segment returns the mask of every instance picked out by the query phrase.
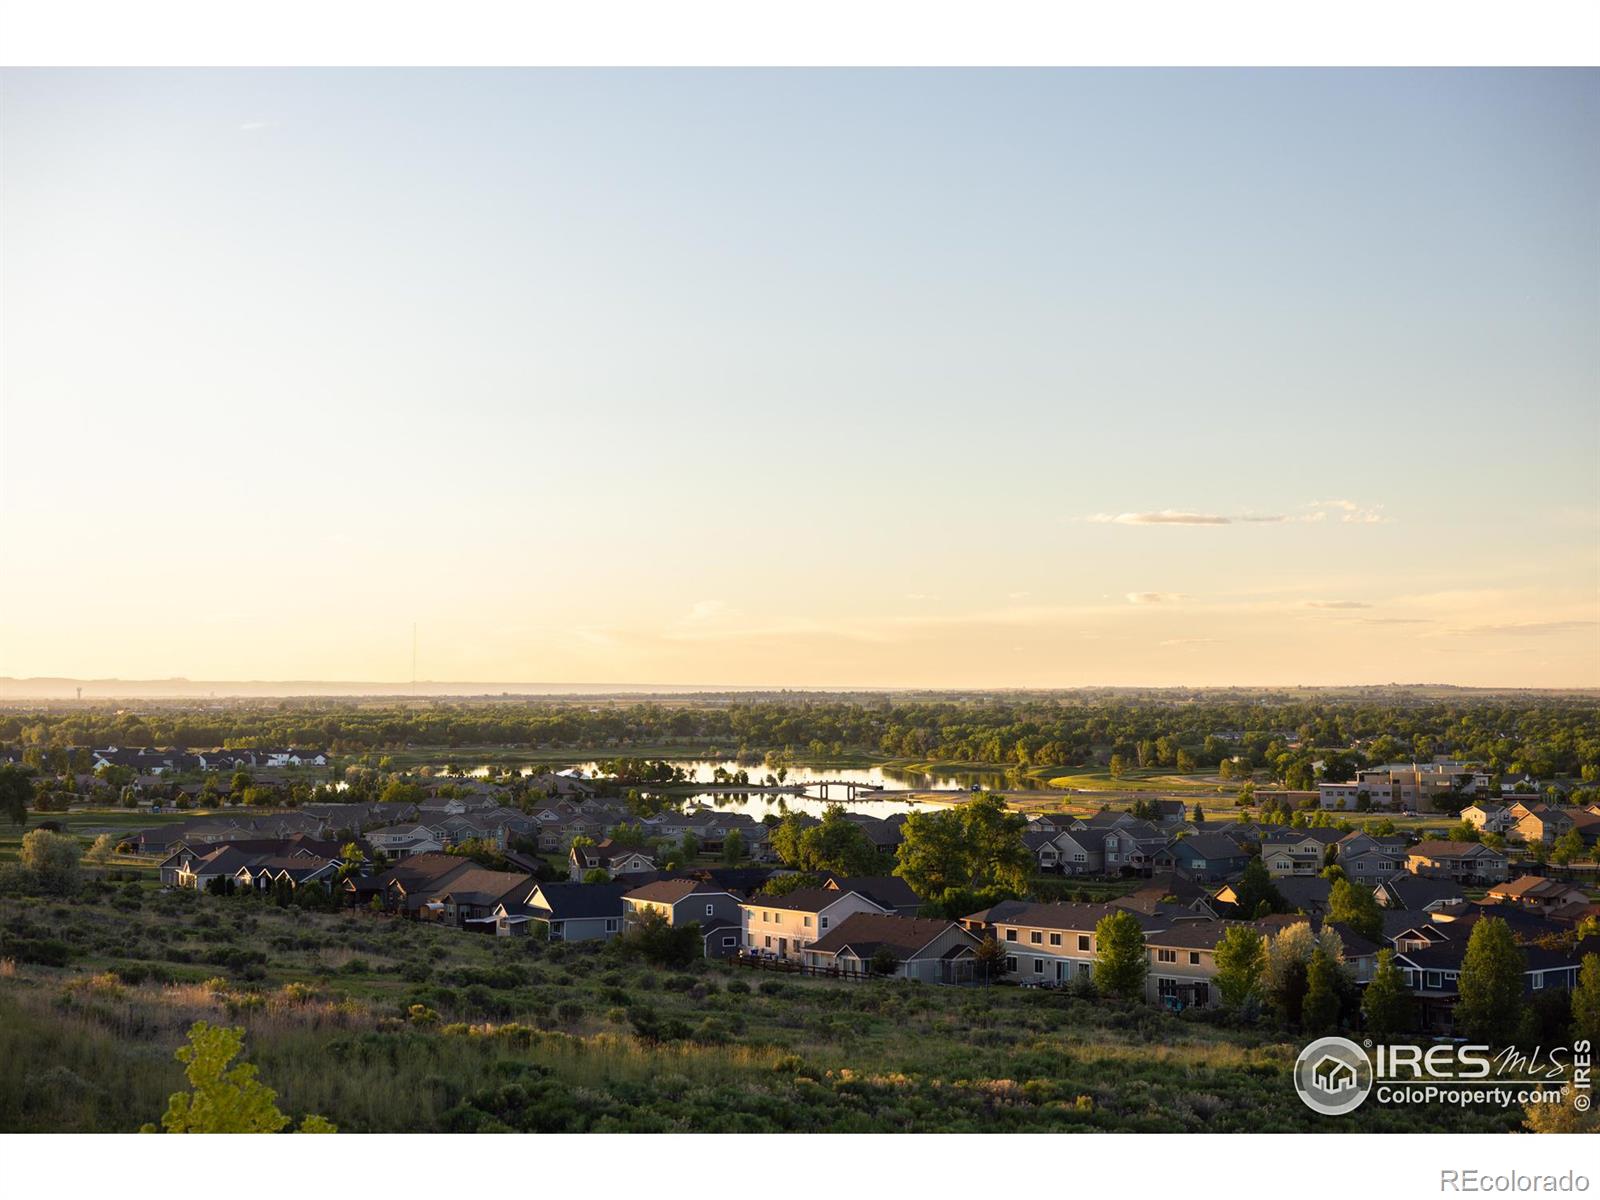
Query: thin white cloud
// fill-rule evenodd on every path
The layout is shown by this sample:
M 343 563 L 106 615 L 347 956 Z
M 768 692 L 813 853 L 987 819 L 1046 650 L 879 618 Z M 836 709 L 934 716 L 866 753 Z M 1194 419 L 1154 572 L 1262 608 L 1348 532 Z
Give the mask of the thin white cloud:
M 1592 630 L 1600 626 L 1600 621 L 1588 620 L 1559 620 L 1540 622 L 1521 622 L 1479 625 L 1459 629 L 1460 633 L 1471 636 L 1544 636 Z
M 738 615 L 738 610 L 731 608 L 725 601 L 714 599 L 696 601 L 691 607 L 685 619 L 690 622 L 702 623 Z
M 1320 510 L 1321 515 L 1311 516 L 1306 519 L 1317 520 L 1330 511 L 1340 514 L 1339 519 L 1344 523 L 1369 524 L 1389 523 L 1393 520 L 1382 513 L 1382 505 L 1363 505 L 1348 499 L 1337 499 L 1313 501 L 1308 507 L 1314 510 Z
M 1094 514 L 1087 518 L 1090 522 L 1130 525 L 1160 525 L 1211 526 L 1226 525 L 1232 522 L 1231 518 L 1215 514 L 1174 510 L 1163 510 L 1151 512 L 1129 512 L 1117 514 Z
M 1187 594 L 1171 592 L 1148 592 L 1126 592 L 1126 598 L 1128 602 L 1137 605 L 1147 605 L 1179 602 L 1188 598 Z
M 1332 513 L 1345 523 L 1366 524 L 1388 523 L 1392 519 L 1382 514 L 1382 505 L 1363 505 L 1347 499 L 1315 500 L 1303 506 L 1303 511 L 1293 515 L 1282 513 L 1257 513 L 1225 514 L 1201 511 L 1168 509 L 1153 511 L 1091 514 L 1085 520 L 1094 523 L 1147 526 L 1176 526 L 1279 525 L 1326 522 Z
M 1372 605 L 1365 602 L 1350 600 L 1314 600 L 1306 601 L 1304 606 L 1313 609 L 1338 610 L 1370 609 Z

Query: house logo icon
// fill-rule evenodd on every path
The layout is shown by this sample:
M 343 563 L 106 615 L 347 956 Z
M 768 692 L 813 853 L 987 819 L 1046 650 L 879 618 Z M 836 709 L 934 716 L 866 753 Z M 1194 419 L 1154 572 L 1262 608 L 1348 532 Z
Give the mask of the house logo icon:
M 1372 1089 L 1374 1073 L 1370 1060 L 1359 1045 L 1342 1037 L 1326 1037 L 1313 1042 L 1302 1050 L 1295 1063 L 1294 1076 L 1296 1091 L 1308 1107 L 1323 1115 L 1336 1116 L 1351 1112 L 1363 1102 Z

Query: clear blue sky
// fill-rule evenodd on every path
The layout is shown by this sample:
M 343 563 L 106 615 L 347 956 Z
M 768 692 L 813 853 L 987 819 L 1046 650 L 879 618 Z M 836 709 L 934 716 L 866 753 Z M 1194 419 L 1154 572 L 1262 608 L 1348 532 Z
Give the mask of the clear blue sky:
M 1332 683 L 1418 679 L 1481 684 L 1600 685 L 1600 482 L 1600 74 L 1552 71 L 12 71 L 3 76 L 4 365 L 0 367 L 0 494 L 25 582 L 0 610 L 0 674 L 404 679 L 416 620 L 423 675 L 437 679 L 834 684 Z

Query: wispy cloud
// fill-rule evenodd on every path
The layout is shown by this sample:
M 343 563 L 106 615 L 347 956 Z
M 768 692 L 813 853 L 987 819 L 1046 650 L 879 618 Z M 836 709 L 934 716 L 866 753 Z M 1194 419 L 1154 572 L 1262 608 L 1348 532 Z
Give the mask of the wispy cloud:
M 1588 620 L 1559 620 L 1540 622 L 1522 622 L 1480 625 L 1462 628 L 1458 632 L 1471 636 L 1544 636 L 1592 630 L 1600 627 L 1600 621 Z
M 1309 520 L 1321 520 L 1329 512 L 1337 513 L 1342 523 L 1371 524 L 1389 523 L 1393 520 L 1382 513 L 1382 504 L 1364 505 L 1348 499 L 1332 499 L 1313 501 L 1308 507 L 1316 511 L 1314 515 L 1308 516 Z
M 1116 514 L 1094 514 L 1087 518 L 1090 522 L 1130 525 L 1166 525 L 1215 526 L 1232 524 L 1232 518 L 1215 514 L 1173 510 L 1162 510 L 1153 512 L 1131 512 Z
M 1358 618 L 1361 624 L 1380 626 L 1387 625 L 1402 625 L 1431 624 L 1431 620 L 1427 618 L 1380 617 Z
M 1368 609 L 1372 607 L 1370 603 L 1352 600 L 1312 600 L 1305 602 L 1304 606 L 1308 608 L 1328 610 L 1345 610 Z
M 699 600 L 692 605 L 684 620 L 694 623 L 704 623 L 738 615 L 738 610 L 731 607 L 724 601 L 716 599 Z
M 1126 594 L 1126 598 L 1129 603 L 1140 605 L 1148 605 L 1180 602 L 1188 598 L 1186 594 L 1173 592 L 1131 592 Z
M 1166 509 L 1151 511 L 1091 514 L 1085 520 L 1094 523 L 1143 526 L 1201 526 L 1314 524 L 1326 522 L 1332 514 L 1344 523 L 1367 524 L 1387 523 L 1392 519 L 1382 514 L 1382 505 L 1364 505 L 1347 499 L 1313 500 L 1296 513 L 1253 513 L 1227 514 L 1193 510 Z

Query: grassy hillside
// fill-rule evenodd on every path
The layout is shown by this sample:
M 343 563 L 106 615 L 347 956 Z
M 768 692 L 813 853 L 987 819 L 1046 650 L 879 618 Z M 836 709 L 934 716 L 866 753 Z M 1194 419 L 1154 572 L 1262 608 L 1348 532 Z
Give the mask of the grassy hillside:
M 97 883 L 78 901 L 9 897 L 0 902 L 0 1130 L 132 1130 L 161 1116 L 168 1094 L 184 1083 L 173 1053 L 196 1018 L 235 1023 L 247 1029 L 247 1052 L 288 1113 L 321 1112 L 346 1131 L 591 1130 L 1498 1130 L 1514 1126 L 1517 1114 L 1366 1109 L 1338 1121 L 1315 1117 L 1294 1096 L 1288 1072 L 1300 1038 L 1039 991 L 800 979 L 703 961 L 682 970 L 655 968 L 594 944 L 554 945 L 481 936 L 357 912 L 305 913 L 258 901 L 161 892 L 144 883 Z

